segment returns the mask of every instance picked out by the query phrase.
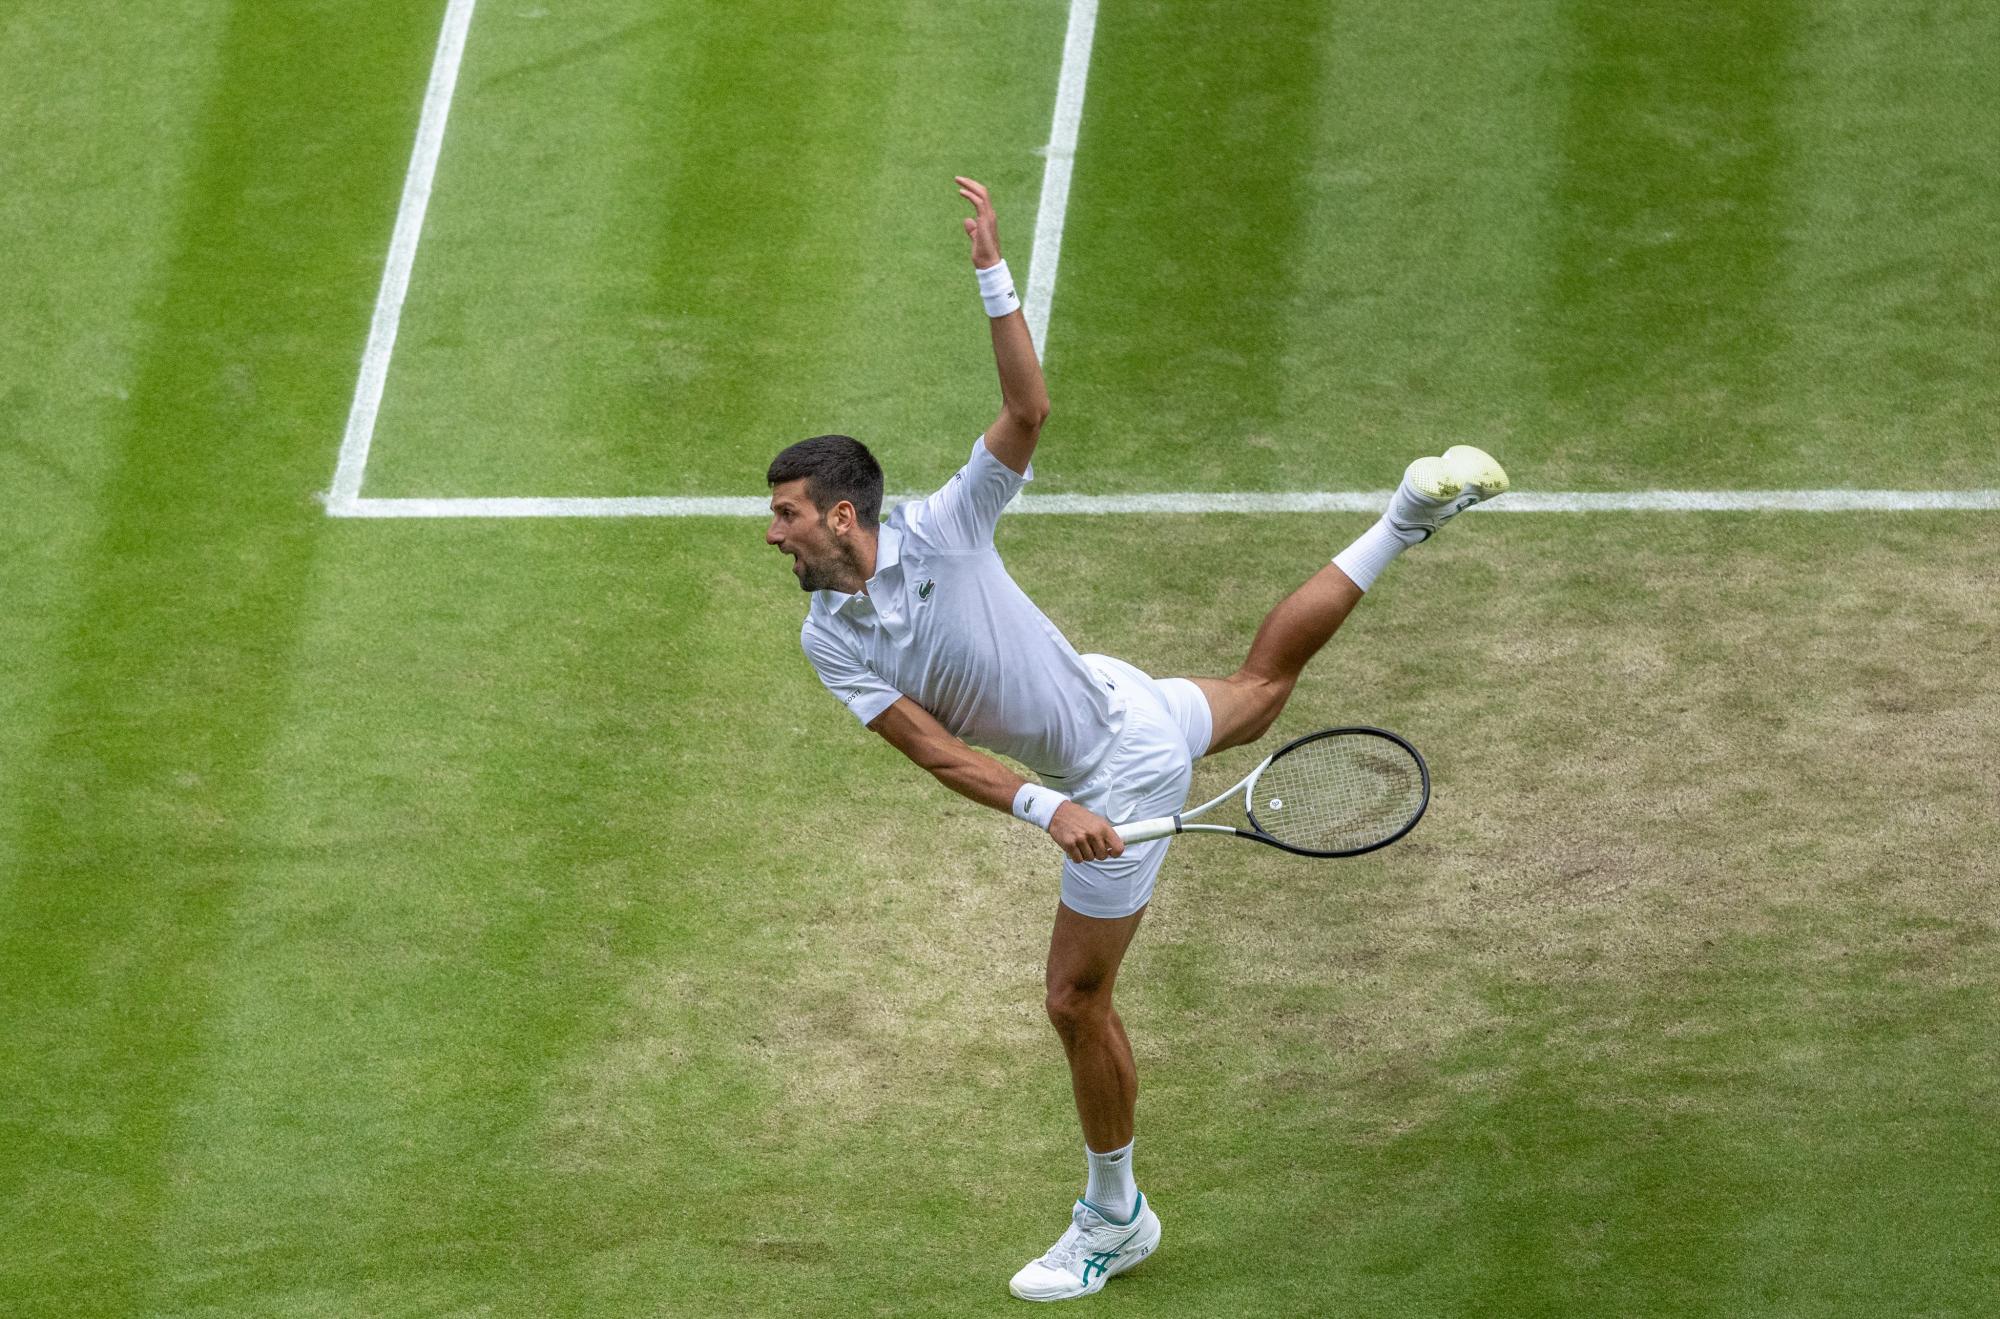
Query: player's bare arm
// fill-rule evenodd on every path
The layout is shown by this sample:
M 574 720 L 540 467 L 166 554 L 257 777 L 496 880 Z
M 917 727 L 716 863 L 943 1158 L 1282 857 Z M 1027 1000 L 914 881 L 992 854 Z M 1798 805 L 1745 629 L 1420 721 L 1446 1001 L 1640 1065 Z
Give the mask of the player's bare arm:
M 1045 381 L 1023 311 L 1017 305 L 1008 314 L 990 317 L 990 331 L 1002 392 L 1002 410 L 985 432 L 985 444 L 997 459 L 1017 473 L 1026 473 L 1050 407 Z M 972 262 L 976 271 L 991 271 L 1002 262 L 996 217 L 986 188 L 973 179 L 957 176 L 958 192 L 973 206 L 974 214 L 962 221 L 971 245 Z
M 996 759 L 973 748 L 949 732 L 920 705 L 906 697 L 897 701 L 868 725 L 912 761 L 961 796 L 1009 814 L 1017 793 L 1026 780 Z M 1125 846 L 1110 821 L 1073 801 L 1060 804 L 1047 829 L 1051 836 L 1073 861 L 1093 861 L 1121 855 Z

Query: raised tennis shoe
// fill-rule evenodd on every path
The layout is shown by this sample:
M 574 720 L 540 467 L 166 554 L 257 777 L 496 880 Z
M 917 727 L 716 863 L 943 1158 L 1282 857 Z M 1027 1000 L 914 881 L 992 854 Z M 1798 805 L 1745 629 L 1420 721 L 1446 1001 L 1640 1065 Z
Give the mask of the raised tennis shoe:
M 1101 1290 L 1108 1278 L 1136 1266 L 1155 1250 L 1162 1234 L 1159 1219 L 1141 1192 L 1133 1219 L 1115 1224 L 1081 1199 L 1076 1202 L 1069 1228 L 1043 1256 L 1023 1267 L 1009 1283 L 1014 1297 L 1034 1301 L 1058 1301 L 1089 1295 Z
M 1392 528 L 1406 544 L 1415 544 L 1429 538 L 1446 521 L 1472 505 L 1502 494 L 1509 488 L 1509 478 L 1499 463 L 1483 450 L 1466 444 L 1449 447 L 1441 456 L 1419 458 L 1409 465 L 1385 515 Z

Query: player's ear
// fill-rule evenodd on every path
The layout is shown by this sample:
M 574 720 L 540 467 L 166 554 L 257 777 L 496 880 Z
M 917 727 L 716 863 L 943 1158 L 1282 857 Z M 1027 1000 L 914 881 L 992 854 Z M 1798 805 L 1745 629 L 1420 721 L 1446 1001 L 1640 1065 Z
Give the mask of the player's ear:
M 839 500 L 829 511 L 827 518 L 829 528 L 835 535 L 844 537 L 852 532 L 858 524 L 858 515 L 854 506 L 849 500 Z

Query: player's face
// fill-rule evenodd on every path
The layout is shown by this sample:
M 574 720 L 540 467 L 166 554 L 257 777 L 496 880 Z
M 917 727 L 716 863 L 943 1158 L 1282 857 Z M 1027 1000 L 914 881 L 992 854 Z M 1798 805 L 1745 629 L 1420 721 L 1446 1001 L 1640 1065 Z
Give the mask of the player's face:
M 843 562 L 839 544 L 827 524 L 825 514 L 812 503 L 805 493 L 806 481 L 802 478 L 775 486 L 770 501 L 772 520 L 766 534 L 766 542 L 792 557 L 794 574 L 802 590 L 811 591 L 833 588 L 835 575 Z

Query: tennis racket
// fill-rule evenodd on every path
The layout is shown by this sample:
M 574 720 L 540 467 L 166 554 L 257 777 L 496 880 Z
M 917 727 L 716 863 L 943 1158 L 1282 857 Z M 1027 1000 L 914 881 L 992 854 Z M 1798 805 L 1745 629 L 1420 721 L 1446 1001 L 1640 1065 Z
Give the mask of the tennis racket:
M 1347 727 L 1319 731 L 1297 738 L 1270 755 L 1238 784 L 1191 811 L 1118 825 L 1116 830 L 1127 845 L 1189 831 L 1231 834 L 1303 856 L 1348 857 L 1384 847 L 1409 833 L 1427 808 L 1430 792 L 1428 767 L 1412 745 L 1396 734 L 1375 728 Z M 1187 823 L 1240 792 L 1250 828 Z

